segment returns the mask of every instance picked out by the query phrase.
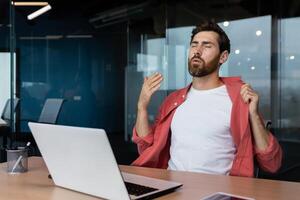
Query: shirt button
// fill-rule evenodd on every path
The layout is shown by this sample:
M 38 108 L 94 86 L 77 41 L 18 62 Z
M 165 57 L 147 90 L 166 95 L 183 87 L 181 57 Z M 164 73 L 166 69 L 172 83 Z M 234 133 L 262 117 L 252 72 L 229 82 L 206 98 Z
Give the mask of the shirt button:
M 182 95 L 182 98 L 185 98 L 185 95 Z
M 175 102 L 174 105 L 177 106 L 177 102 Z

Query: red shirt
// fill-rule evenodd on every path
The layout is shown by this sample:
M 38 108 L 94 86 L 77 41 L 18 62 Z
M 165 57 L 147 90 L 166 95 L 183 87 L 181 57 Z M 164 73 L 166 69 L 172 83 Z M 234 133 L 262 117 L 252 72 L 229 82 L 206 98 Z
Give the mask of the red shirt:
M 268 147 L 263 151 L 258 150 L 254 145 L 250 126 L 248 105 L 244 103 L 240 94 L 240 90 L 243 83 L 239 77 L 226 77 L 220 78 L 225 85 L 232 102 L 232 106 L 230 127 L 232 136 L 237 149 L 236 155 L 234 159 L 230 173 L 230 175 L 253 177 L 254 173 L 254 155 L 260 167 L 267 172 L 275 172 L 281 167 L 282 153 L 281 148 L 274 136 L 270 133 L 269 136 Z M 167 168 L 170 157 L 170 128 L 173 116 L 177 107 L 181 105 L 185 100 L 191 84 L 187 87 L 176 91 L 170 94 L 164 101 L 160 107 L 159 112 L 150 133 L 144 137 L 138 137 L 135 127 L 133 130 L 133 141 L 138 145 L 139 157 L 131 165 L 158 168 Z

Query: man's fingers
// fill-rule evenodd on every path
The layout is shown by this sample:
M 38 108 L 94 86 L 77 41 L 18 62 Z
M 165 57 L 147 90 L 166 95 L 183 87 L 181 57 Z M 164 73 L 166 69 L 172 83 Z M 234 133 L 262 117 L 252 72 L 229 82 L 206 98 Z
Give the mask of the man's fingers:
M 155 72 L 155 73 L 149 76 L 149 80 L 156 78 L 160 76 L 161 76 L 161 74 L 157 72 Z
M 149 86 L 150 89 L 156 86 L 156 85 L 161 83 L 163 79 L 163 77 L 160 77 L 160 78 L 151 83 Z
M 241 88 L 241 89 L 246 88 L 251 88 L 252 89 L 251 85 L 249 84 L 243 84 Z
M 258 96 L 255 92 L 249 91 L 245 91 L 244 93 L 243 91 L 242 98 L 243 99 L 245 103 L 249 103 L 249 102 L 258 98 Z
M 149 78 L 148 83 L 150 85 L 154 82 L 162 78 L 162 75 L 160 74 L 158 74 L 153 77 Z
M 150 89 L 152 95 L 155 91 L 157 91 L 158 90 L 161 85 L 162 84 L 159 84 L 154 87 Z
M 144 84 L 148 79 L 148 77 L 144 77 Z
M 249 103 L 251 99 L 251 95 L 247 94 L 249 93 L 244 93 L 244 95 L 242 97 L 245 103 Z
M 156 75 L 158 76 L 153 76 L 152 78 L 148 78 L 148 80 L 144 82 L 144 86 L 146 89 L 150 89 L 155 86 L 160 82 L 164 79 L 163 78 L 161 74 Z

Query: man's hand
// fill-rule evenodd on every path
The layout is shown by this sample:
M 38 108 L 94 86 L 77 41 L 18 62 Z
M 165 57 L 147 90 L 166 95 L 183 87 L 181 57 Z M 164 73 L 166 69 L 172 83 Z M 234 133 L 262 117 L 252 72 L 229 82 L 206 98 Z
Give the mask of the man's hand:
M 152 75 L 144 78 L 144 82 L 141 90 L 138 102 L 138 107 L 139 111 L 140 109 L 144 110 L 148 108 L 147 107 L 154 92 L 156 92 L 159 88 L 163 79 L 162 75 L 157 72 Z
M 240 95 L 241 93 L 242 98 L 245 103 L 249 104 L 249 111 L 251 116 L 256 115 L 258 115 L 258 109 L 259 97 L 257 93 L 253 90 L 249 84 L 244 84 L 241 88 Z

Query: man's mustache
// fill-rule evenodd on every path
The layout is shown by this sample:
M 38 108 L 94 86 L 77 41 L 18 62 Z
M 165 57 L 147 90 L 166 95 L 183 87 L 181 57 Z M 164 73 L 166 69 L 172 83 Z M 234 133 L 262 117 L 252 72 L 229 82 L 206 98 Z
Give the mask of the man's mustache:
M 191 61 L 196 58 L 197 59 L 201 60 L 203 63 L 204 61 L 200 56 L 199 54 L 194 54 L 194 56 L 190 59 Z

